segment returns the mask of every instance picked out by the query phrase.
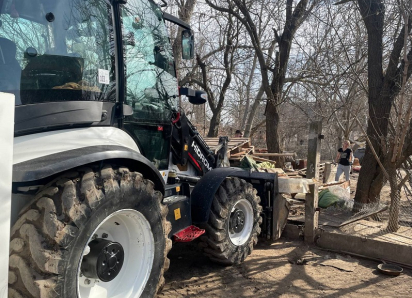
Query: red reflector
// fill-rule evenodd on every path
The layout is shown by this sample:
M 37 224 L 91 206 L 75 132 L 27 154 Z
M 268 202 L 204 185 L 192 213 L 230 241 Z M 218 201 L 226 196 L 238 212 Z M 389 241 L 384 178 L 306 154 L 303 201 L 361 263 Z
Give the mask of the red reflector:
M 189 156 L 200 170 L 202 171 L 202 169 L 198 162 L 197 162 L 193 156 L 189 153 L 188 154 Z
M 189 242 L 197 238 L 206 232 L 205 231 L 205 230 L 192 225 L 180 231 L 173 235 L 176 242 Z
M 158 126 L 158 131 L 163 131 L 163 126 Z

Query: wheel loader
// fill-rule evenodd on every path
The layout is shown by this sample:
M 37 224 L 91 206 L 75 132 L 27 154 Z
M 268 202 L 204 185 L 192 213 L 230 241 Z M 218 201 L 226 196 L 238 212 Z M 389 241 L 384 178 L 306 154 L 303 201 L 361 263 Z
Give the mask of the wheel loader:
M 197 241 L 201 251 L 213 261 L 225 265 L 239 264 L 251 253 L 260 233 L 270 235 L 273 224 L 271 218 L 273 202 L 277 189 L 277 175 L 252 172 L 229 166 L 227 160 L 227 137 L 221 137 L 217 148 L 212 151 L 179 106 L 179 98 L 183 97 L 193 104 L 205 104 L 207 97 L 205 92 L 178 86 L 175 65 L 165 21 L 181 26 L 183 59 L 192 59 L 194 52 L 194 37 L 189 25 L 162 10 L 162 6 L 150 0 L 0 0 L 0 98 L 15 97 L 10 229 L 8 285 L 8 297 L 121 298 L 154 297 L 164 285 L 164 273 L 169 267 L 168 253 L 174 242 Z

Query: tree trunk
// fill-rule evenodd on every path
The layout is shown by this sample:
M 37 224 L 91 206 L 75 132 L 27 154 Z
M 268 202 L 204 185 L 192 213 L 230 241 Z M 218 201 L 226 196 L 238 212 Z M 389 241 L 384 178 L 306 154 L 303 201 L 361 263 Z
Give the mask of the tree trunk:
M 365 23 L 368 33 L 368 89 L 369 117 L 367 132 L 368 137 L 370 138 L 374 148 L 379 157 L 381 157 L 380 136 L 386 136 L 387 130 L 388 118 L 392 102 L 380 96 L 384 79 L 382 62 L 383 58 L 383 44 L 384 6 L 381 0 L 358 0 L 359 7 Z M 378 195 L 382 186 L 382 173 L 369 145 L 367 145 L 359 177 L 355 199 L 355 206 L 360 206 L 363 204 L 376 201 Z
M 250 137 L 252 128 L 252 124 L 261 100 L 264 93 L 263 88 L 264 87 L 260 87 L 260 88 L 253 104 L 250 112 L 247 121 L 244 132 L 244 136 L 246 137 Z
M 391 199 L 391 203 L 389 211 L 389 217 L 387 229 L 390 232 L 396 232 L 399 228 L 399 217 L 400 197 L 400 193 L 398 189 L 397 177 L 396 172 L 396 164 L 392 163 L 389 160 L 386 169 L 389 175 L 389 181 L 391 189 L 390 195 Z
M 384 165 L 384 158 L 387 154 L 387 150 L 386 145 L 388 132 L 389 116 L 394 99 L 399 93 L 402 82 L 402 74 L 404 70 L 405 64 L 401 57 L 401 53 L 405 43 L 405 35 L 410 32 L 410 19 L 408 25 L 405 24 L 399 32 L 397 39 L 395 40 L 386 71 L 384 76 L 383 67 L 383 31 L 385 12 L 385 7 L 382 0 L 358 0 L 359 8 L 368 32 L 368 89 L 369 117 L 367 134 L 371 141 L 373 147 L 381 161 Z M 383 175 L 373 154 L 371 149 L 368 144 L 365 154 L 357 186 L 357 191 L 355 197 L 355 206 L 361 204 L 376 201 L 377 196 L 380 192 L 383 182 Z M 406 72 L 406 79 L 409 79 L 412 69 L 409 68 Z M 408 58 L 412 58 L 412 50 L 409 48 Z M 398 163 L 402 163 L 401 159 Z
M 381 190 L 383 185 L 383 174 L 369 146 L 367 146 L 366 149 L 365 154 L 362 161 L 362 165 L 357 185 L 357 188 L 354 201 L 356 206 L 360 208 L 364 204 L 368 204 L 377 201 Z M 378 144 L 375 148 L 379 148 Z
M 267 144 L 268 152 L 275 153 L 281 153 L 281 145 L 279 141 L 280 140 L 279 135 L 279 124 L 280 120 L 279 113 L 279 107 L 274 101 L 269 101 L 267 105 L 266 112 L 266 140 Z M 280 158 L 275 158 L 276 166 L 283 168 L 284 164 L 284 160 Z
M 247 115 L 248 117 L 250 107 L 251 91 L 254 75 L 256 69 L 257 61 L 257 55 L 255 54 L 252 65 L 249 78 L 246 87 L 246 102 L 245 107 L 241 121 L 240 130 L 244 131 L 246 126 L 247 120 Z
M 218 130 L 221 117 L 221 110 L 220 110 L 216 113 L 214 113 L 210 121 L 209 131 L 208 132 L 207 137 L 217 137 L 219 132 Z

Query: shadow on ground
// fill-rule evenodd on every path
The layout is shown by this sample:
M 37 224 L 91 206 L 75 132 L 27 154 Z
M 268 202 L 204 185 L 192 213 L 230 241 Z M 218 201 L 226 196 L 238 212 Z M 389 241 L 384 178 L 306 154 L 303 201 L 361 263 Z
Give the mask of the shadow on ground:
M 266 242 L 261 239 L 251 256 L 243 263 L 239 265 L 226 267 L 213 263 L 198 250 L 196 243 L 176 243 L 169 255 L 171 262 L 169 271 L 165 273 L 166 284 L 159 297 L 222 297 L 226 298 L 251 297 L 267 298 L 271 297 L 361 297 L 375 297 L 379 296 L 396 297 L 409 297 L 412 290 L 412 272 L 406 269 L 401 276 L 393 278 L 383 275 L 376 270 L 377 263 L 369 260 L 357 259 L 324 251 L 314 247 L 310 247 L 299 241 L 291 242 L 283 240 L 273 243 Z M 329 265 L 325 266 L 325 260 L 335 260 L 335 259 L 352 264 L 353 271 L 346 271 Z

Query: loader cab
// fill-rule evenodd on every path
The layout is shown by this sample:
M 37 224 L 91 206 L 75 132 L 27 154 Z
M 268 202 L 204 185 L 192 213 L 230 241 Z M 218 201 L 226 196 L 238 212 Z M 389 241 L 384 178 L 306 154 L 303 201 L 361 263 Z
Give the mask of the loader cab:
M 91 1 L 35 0 L 0 0 L 0 54 L 2 53 L 0 61 L 0 91 L 12 93 L 16 96 L 16 105 L 37 105 L 41 103 L 76 101 L 102 101 L 113 102 L 117 101 L 113 92 L 116 80 L 114 54 L 110 49 L 112 37 L 109 33 L 111 24 L 108 15 L 108 5 L 103 1 Z
M 103 126 L 116 126 L 127 131 L 136 142 L 144 155 L 159 169 L 167 169 L 170 149 L 171 119 L 172 111 L 177 109 L 178 99 L 178 87 L 172 51 L 161 8 L 151 0 L 128 0 L 126 4 L 119 6 L 119 15 L 113 14 L 113 7 L 108 0 L 91 1 L 81 0 L 0 0 L 0 91 L 14 94 L 16 98 L 16 125 L 15 132 L 17 136 L 39 132 L 76 127 Z M 116 40 L 121 40 L 122 48 L 120 51 Z
M 178 87 L 172 50 L 160 8 L 151 1 L 129 1 L 122 11 L 123 28 L 125 37 L 124 53 L 125 69 L 125 82 L 126 88 L 125 103 L 133 108 L 133 115 L 126 116 L 124 123 L 125 129 L 133 136 L 146 157 L 153 162 L 158 169 L 167 169 L 170 149 L 171 121 L 172 111 L 177 110 L 178 100 Z

